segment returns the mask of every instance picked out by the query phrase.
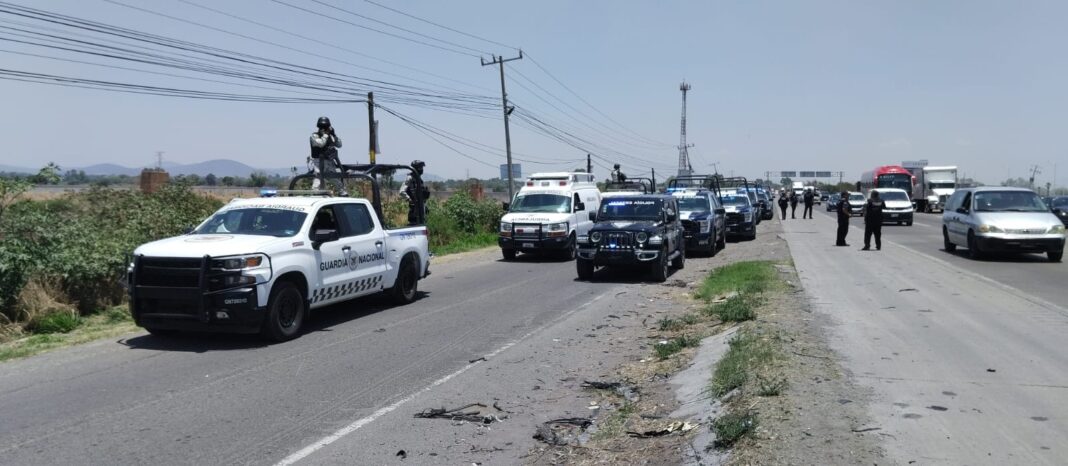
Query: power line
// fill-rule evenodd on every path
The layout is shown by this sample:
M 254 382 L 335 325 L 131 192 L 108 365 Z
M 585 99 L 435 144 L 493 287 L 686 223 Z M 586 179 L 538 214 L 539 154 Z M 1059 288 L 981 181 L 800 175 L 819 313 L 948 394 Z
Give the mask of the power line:
M 372 22 L 390 27 L 424 38 L 437 41 L 455 47 L 481 54 L 490 54 L 482 50 L 472 48 L 459 44 L 424 34 L 363 15 L 319 0 L 310 0 L 311 2 L 331 8 L 341 12 L 367 20 Z
M 518 47 L 512 46 L 478 36 L 416 16 L 371 0 L 363 0 L 366 2 L 379 7 L 407 17 L 468 37 L 483 41 L 488 43 L 519 51 Z

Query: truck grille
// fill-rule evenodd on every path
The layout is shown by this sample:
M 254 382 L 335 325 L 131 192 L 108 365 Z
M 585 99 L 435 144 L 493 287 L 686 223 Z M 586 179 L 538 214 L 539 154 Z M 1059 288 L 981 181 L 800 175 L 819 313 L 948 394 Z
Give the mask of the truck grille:
M 635 242 L 631 233 L 627 232 L 609 232 L 604 234 L 603 247 L 611 249 L 617 248 L 628 249 L 634 248 Z
M 694 234 L 698 234 L 700 230 L 700 226 L 699 222 L 694 221 L 690 220 L 682 220 L 681 222 L 684 229 L 686 233 L 691 235 Z
M 199 277 L 201 266 L 201 259 L 195 258 L 174 258 L 142 257 L 137 272 L 137 285 L 146 286 L 175 287 L 199 287 Z
M 743 214 L 739 213 L 726 213 L 726 223 L 731 225 L 735 225 L 743 222 L 744 218 Z
M 514 227 L 514 238 L 522 238 L 533 239 L 540 238 L 541 229 L 541 225 L 537 224 L 516 224 Z

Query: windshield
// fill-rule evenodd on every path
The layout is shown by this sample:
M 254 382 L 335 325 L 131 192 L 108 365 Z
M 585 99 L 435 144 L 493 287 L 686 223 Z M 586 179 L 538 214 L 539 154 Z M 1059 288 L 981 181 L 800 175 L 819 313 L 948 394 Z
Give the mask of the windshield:
M 295 236 L 299 230 L 308 214 L 291 210 L 263 208 L 254 208 L 242 209 L 238 208 L 223 211 L 216 213 L 206 222 L 191 234 L 232 234 L 286 237 Z
M 510 208 L 510 212 L 519 213 L 570 213 L 571 207 L 571 196 L 552 194 L 520 194 Z
M 956 183 L 954 182 L 929 182 L 929 189 L 953 189 Z
M 906 193 L 899 191 L 880 191 L 879 196 L 882 200 L 887 201 L 910 201 Z
M 977 211 L 986 212 L 1043 212 L 1048 210 L 1037 194 L 1027 191 L 994 191 L 992 192 L 980 192 L 975 194 L 975 205 Z
M 618 219 L 626 219 L 631 220 L 635 219 L 654 220 L 659 220 L 661 215 L 663 201 L 658 199 L 612 199 L 607 201 L 602 204 L 597 219 L 598 221 Z
M 862 203 L 865 201 L 865 197 L 861 194 L 850 194 L 849 199 L 849 201 L 853 202 L 854 201 Z
M 749 198 L 743 194 L 725 194 L 720 197 L 724 206 L 732 206 L 747 207 L 751 205 Z
M 682 211 L 711 211 L 707 197 L 678 197 L 679 209 Z
M 1053 208 L 1068 208 L 1068 197 L 1058 197 L 1053 199 L 1051 203 Z
M 910 191 L 912 188 L 912 177 L 908 174 L 884 174 L 878 176 L 876 188 L 895 188 Z

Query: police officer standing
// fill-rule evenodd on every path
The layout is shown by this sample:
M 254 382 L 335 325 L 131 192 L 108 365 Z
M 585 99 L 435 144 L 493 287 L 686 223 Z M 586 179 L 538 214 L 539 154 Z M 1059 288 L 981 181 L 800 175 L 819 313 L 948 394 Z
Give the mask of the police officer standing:
M 803 218 L 812 219 L 814 200 L 814 191 L 810 189 L 804 191 L 803 198 L 804 207 L 803 214 Z
M 400 190 L 400 196 L 407 201 L 409 205 L 408 218 L 409 225 L 416 225 L 420 223 L 420 219 L 418 213 L 419 197 L 422 197 L 422 202 L 424 209 L 423 221 L 425 222 L 426 206 L 426 202 L 430 196 L 429 189 L 422 182 L 417 182 L 413 173 L 409 173 Z M 418 160 L 414 160 L 411 165 L 415 172 L 420 176 L 420 181 L 425 166 L 425 162 Z
M 622 173 L 620 168 L 620 164 L 615 164 L 613 169 L 610 173 L 610 182 L 621 183 L 626 181 L 626 175 Z
M 883 216 L 883 211 L 885 208 L 885 201 L 881 200 L 877 191 L 872 191 L 868 200 L 865 205 L 864 212 L 865 229 L 863 250 L 870 250 L 870 244 L 871 238 L 874 234 L 876 246 L 876 250 L 881 250 L 881 232 Z
M 785 220 L 786 216 L 788 203 L 787 194 L 784 189 L 780 194 L 778 199 L 778 203 L 781 213 L 781 219 Z
M 795 213 L 798 202 L 798 197 L 795 191 L 791 191 L 790 194 L 791 219 L 796 219 Z
M 851 211 L 848 199 L 848 193 L 844 190 L 840 195 L 840 200 L 837 205 L 836 208 L 838 224 L 836 246 L 849 246 L 846 242 L 846 237 L 848 232 L 850 217 L 851 219 Z
M 320 186 L 321 171 L 332 174 L 341 172 L 341 165 L 338 154 L 338 149 L 342 147 L 342 141 L 337 136 L 328 117 L 322 116 L 317 121 L 317 131 L 310 136 L 311 155 L 308 162 L 317 176 L 313 179 L 312 190 L 318 190 Z M 340 196 L 347 196 L 342 179 L 338 177 L 332 179 Z

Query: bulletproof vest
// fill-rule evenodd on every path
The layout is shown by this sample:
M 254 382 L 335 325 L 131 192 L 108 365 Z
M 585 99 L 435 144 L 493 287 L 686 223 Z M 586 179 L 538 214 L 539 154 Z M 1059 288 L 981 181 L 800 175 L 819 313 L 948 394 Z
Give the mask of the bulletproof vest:
M 867 205 L 867 211 L 865 220 L 875 223 L 877 222 L 881 222 L 883 210 L 886 204 L 882 201 L 876 202 L 869 201 Z
M 324 156 L 329 157 L 334 157 L 337 153 L 337 149 L 333 138 L 328 140 L 327 145 L 323 147 L 319 147 L 311 146 L 311 157 L 317 159 Z

